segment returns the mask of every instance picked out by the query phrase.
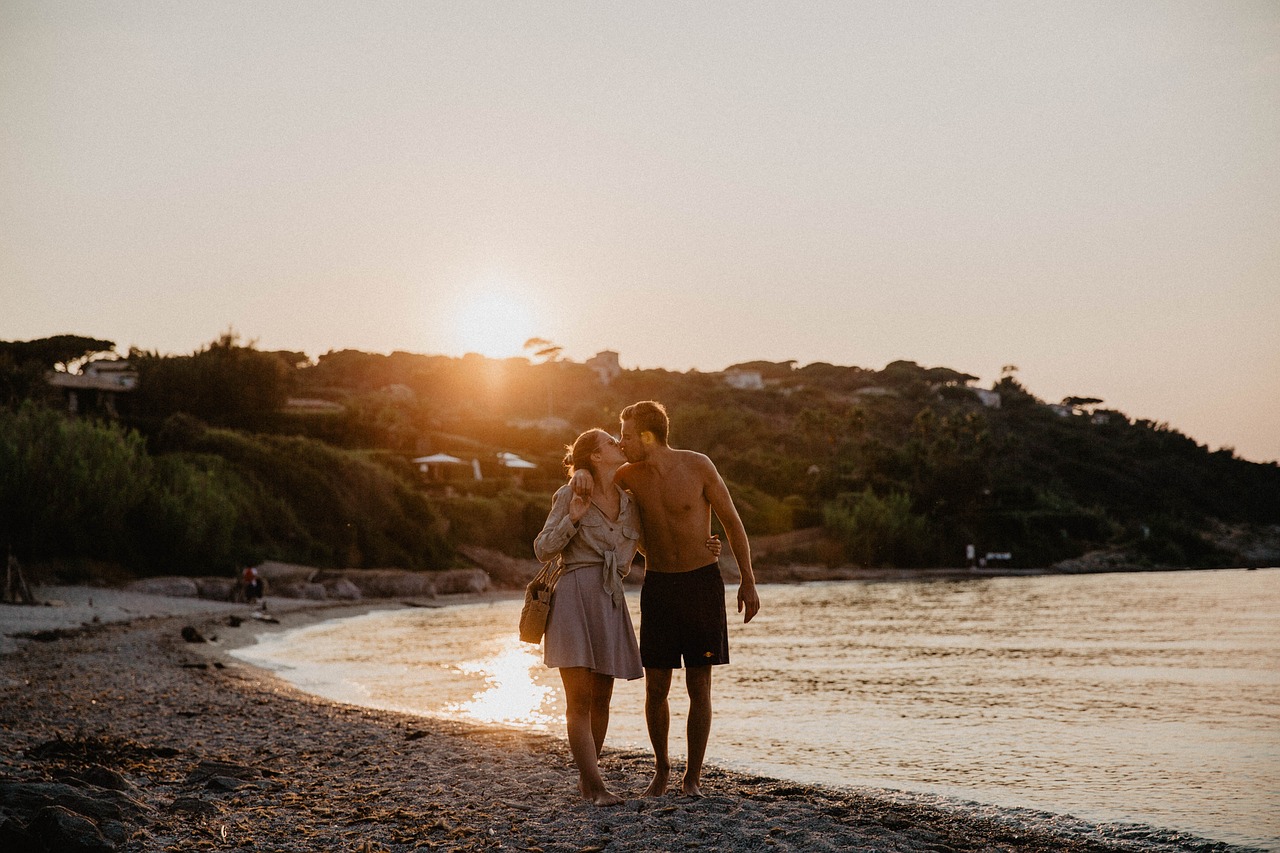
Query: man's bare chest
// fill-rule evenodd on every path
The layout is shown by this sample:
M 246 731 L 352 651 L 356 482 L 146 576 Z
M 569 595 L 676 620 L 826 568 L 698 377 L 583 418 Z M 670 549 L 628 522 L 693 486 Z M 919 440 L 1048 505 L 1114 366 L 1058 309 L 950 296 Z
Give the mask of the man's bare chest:
M 674 519 L 698 514 L 705 510 L 707 504 L 699 484 L 655 477 L 650 477 L 635 484 L 633 490 L 642 515 L 655 518 L 659 516 L 669 519 Z

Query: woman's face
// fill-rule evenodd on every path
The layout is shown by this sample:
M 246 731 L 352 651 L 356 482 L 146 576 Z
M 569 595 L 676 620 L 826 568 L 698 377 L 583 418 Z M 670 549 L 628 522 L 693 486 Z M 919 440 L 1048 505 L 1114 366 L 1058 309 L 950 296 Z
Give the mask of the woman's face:
M 601 432 L 600 441 L 596 451 L 601 464 L 610 467 L 617 467 L 627 461 L 619 441 L 607 433 Z

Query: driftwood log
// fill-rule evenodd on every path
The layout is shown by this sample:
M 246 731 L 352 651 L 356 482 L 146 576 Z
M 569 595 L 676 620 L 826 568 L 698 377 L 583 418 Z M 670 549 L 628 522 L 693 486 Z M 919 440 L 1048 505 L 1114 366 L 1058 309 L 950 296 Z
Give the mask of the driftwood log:
M 6 575 L 3 597 L 4 603 L 33 604 L 37 603 L 24 577 L 18 560 L 10 551 L 7 558 Z

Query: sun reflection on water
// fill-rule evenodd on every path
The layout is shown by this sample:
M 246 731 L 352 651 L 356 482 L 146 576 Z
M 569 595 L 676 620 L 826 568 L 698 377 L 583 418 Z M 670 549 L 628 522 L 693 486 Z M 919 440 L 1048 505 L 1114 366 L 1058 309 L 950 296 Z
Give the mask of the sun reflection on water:
M 539 728 L 555 722 L 557 718 L 542 711 L 543 705 L 555 704 L 556 692 L 552 687 L 540 685 L 535 681 L 533 672 L 542 665 L 535 647 L 513 638 L 506 640 L 495 655 L 479 660 L 458 663 L 456 669 L 467 676 L 483 675 L 485 687 L 466 702 L 455 703 L 446 707 L 445 712 L 484 722 L 510 724 Z

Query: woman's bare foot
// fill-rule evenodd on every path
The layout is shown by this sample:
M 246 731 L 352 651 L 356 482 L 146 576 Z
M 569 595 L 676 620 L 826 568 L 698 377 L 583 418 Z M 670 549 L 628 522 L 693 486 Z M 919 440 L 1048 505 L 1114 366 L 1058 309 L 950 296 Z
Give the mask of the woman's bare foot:
M 602 786 L 593 790 L 588 788 L 584 781 L 580 778 L 579 783 L 579 789 L 583 797 L 597 806 L 610 806 L 622 804 L 625 800 Z
M 592 803 L 597 806 L 613 806 L 621 804 L 625 802 L 623 798 L 605 789 L 594 796 L 590 798 Z
M 669 766 L 657 766 L 652 780 L 642 795 L 644 797 L 659 797 L 665 794 L 667 790 L 670 770 Z

